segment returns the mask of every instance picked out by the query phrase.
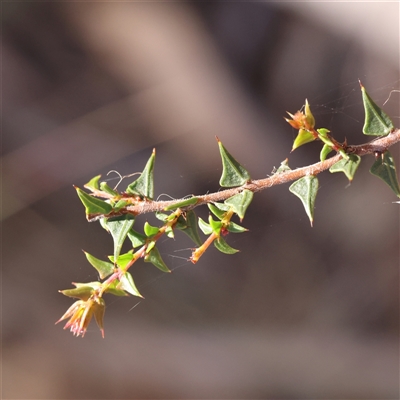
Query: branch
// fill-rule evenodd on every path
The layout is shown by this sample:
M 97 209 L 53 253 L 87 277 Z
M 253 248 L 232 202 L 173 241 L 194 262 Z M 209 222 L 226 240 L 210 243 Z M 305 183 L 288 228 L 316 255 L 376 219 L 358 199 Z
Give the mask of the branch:
M 375 154 L 376 160 L 369 171 L 384 181 L 400 198 L 400 190 L 394 161 L 388 148 L 400 141 L 400 129 L 395 129 L 391 120 L 372 100 L 360 83 L 365 111 L 364 134 L 378 137 L 365 144 L 349 146 L 334 139 L 325 128 L 314 129 L 315 121 L 306 99 L 304 109 L 285 119 L 298 133 L 293 143 L 292 150 L 312 141 L 319 140 L 324 144 L 320 153 L 320 162 L 291 171 L 286 162 L 270 176 L 264 179 L 252 180 L 247 170 L 237 162 L 217 138 L 223 167 L 219 186 L 231 188 L 210 194 L 169 201 L 154 201 L 154 174 L 155 148 L 143 171 L 137 179 L 128 185 L 125 192 L 120 193 L 108 186 L 106 182 L 99 182 L 100 175 L 91 179 L 84 187 L 93 193 L 88 193 L 76 187 L 77 193 L 84 206 L 87 219 L 94 220 L 105 217 L 100 224 L 111 234 L 114 242 L 114 254 L 108 257 L 111 262 L 101 260 L 87 253 L 86 258 L 99 274 L 103 282 L 74 283 L 75 288 L 61 291 L 64 295 L 78 299 L 67 311 L 59 321 L 69 318 L 64 329 L 69 328 L 77 336 L 84 336 L 93 315 L 104 338 L 103 319 L 106 305 L 102 297 L 105 292 L 118 296 L 131 295 L 142 297 L 135 285 L 132 275 L 128 270 L 138 259 L 142 258 L 164 272 L 171 272 L 165 264 L 155 244 L 164 234 L 173 239 L 175 229 L 183 230 L 198 246 L 192 250 L 190 261 L 195 264 L 212 243 L 221 253 L 233 254 L 239 251 L 230 246 L 223 237 L 230 233 L 243 233 L 246 229 L 230 220 L 234 213 L 242 220 L 255 192 L 277 185 L 295 181 L 288 189 L 301 199 L 312 226 L 314 203 L 318 188 L 317 174 L 329 169 L 333 172 L 344 172 L 351 182 L 360 162 L 360 157 L 369 154 Z M 173 211 L 169 214 L 161 213 L 155 216 L 164 222 L 162 227 L 153 226 L 146 222 L 142 234 L 132 228 L 135 219 L 126 214 L 136 215 L 163 211 Z M 211 212 L 208 223 L 197 217 L 191 209 L 206 203 Z M 121 255 L 122 246 L 127 238 L 131 242 L 132 250 Z M 198 235 L 197 226 L 209 237 L 203 243 Z M 336 151 L 336 155 L 326 160 L 331 151 Z M 123 218 L 109 218 L 120 215 Z
M 253 180 L 242 186 L 200 196 L 195 196 L 198 200 L 196 204 L 183 208 L 187 211 L 201 205 L 213 202 L 223 201 L 241 192 L 245 189 L 249 190 L 253 192 L 258 192 L 271 187 L 293 181 L 308 175 L 316 175 L 328 169 L 343 157 L 338 153 L 334 156 L 324 161 L 318 162 L 312 165 L 281 173 L 275 174 L 265 179 Z M 346 148 L 347 153 L 362 156 L 370 154 L 385 152 L 387 149 L 400 141 L 400 129 L 396 129 L 385 137 L 381 137 L 364 144 L 348 146 Z M 128 214 L 132 214 L 136 215 L 166 210 L 165 209 L 186 200 L 184 198 L 170 201 L 152 201 L 142 202 L 138 205 L 129 206 L 114 215 Z

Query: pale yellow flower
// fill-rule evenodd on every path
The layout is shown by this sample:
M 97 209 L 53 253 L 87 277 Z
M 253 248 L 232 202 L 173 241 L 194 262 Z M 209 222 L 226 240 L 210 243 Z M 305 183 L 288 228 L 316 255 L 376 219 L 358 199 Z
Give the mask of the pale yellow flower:
M 90 297 L 87 301 L 79 300 L 72 304 L 70 308 L 66 312 L 56 323 L 56 324 L 65 319 L 70 318 L 63 329 L 70 328 L 70 331 L 76 336 L 80 336 L 84 337 L 88 326 L 91 320 L 92 316 L 94 316 L 97 324 L 99 326 L 103 339 L 104 337 L 103 319 L 105 310 L 105 301 L 101 298 L 94 299 Z

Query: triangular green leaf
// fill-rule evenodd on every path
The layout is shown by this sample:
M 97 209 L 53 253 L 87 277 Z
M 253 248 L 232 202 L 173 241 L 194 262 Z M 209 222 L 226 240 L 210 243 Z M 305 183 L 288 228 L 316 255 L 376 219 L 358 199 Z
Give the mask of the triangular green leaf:
M 197 219 L 196 215 L 194 211 L 190 210 L 190 211 L 186 212 L 185 217 L 181 216 L 178 221 L 176 228 L 180 230 L 186 234 L 192 239 L 195 244 L 199 246 L 201 245 L 201 241 L 197 227 Z
M 233 248 L 227 244 L 225 240 L 221 237 L 217 238 L 219 239 L 214 240 L 214 245 L 217 249 L 223 253 L 228 254 L 234 254 L 238 252 L 239 250 Z
M 293 151 L 297 148 L 305 144 L 313 141 L 316 139 L 312 133 L 307 130 L 303 129 L 300 129 L 294 141 L 291 152 L 292 151 Z
M 230 222 L 227 228 L 228 231 L 232 233 L 242 233 L 247 231 L 249 230 L 233 222 Z
M 156 235 L 159 231 L 159 229 L 161 228 L 152 226 L 146 221 L 144 225 L 144 231 L 147 237 L 150 237 Z
M 78 288 L 89 286 L 93 289 L 96 290 L 100 288 L 101 284 L 99 281 L 92 281 L 94 282 L 79 283 L 73 282 L 73 285 Z
M 112 206 L 104 201 L 96 198 L 88 194 L 76 186 L 75 188 L 81 201 L 85 207 L 85 211 L 88 220 L 100 215 L 106 215 L 112 211 Z
M 175 236 L 174 235 L 174 231 L 172 227 L 173 226 L 167 226 L 165 231 L 165 235 L 166 234 L 168 238 L 172 238 L 172 240 Z
M 168 220 L 169 215 L 161 212 L 155 212 L 155 217 L 160 220 L 164 222 Z
M 318 189 L 318 178 L 312 175 L 307 175 L 294 182 L 289 188 L 290 192 L 291 192 L 301 199 L 304 206 L 306 212 L 310 220 L 311 226 L 313 225 L 313 221 L 314 207 L 316 197 Z
M 126 192 L 132 194 L 137 194 L 137 195 L 151 199 L 153 199 L 154 195 L 154 169 L 155 155 L 156 153 L 154 148 L 152 154 L 147 163 L 143 171 L 137 180 L 136 180 L 128 186 Z
M 107 288 L 105 291 L 107 293 L 112 294 L 116 296 L 128 296 L 128 295 L 125 291 L 120 288 L 119 289 L 117 288 L 121 285 L 119 280 L 117 279 L 111 283 Z
M 146 254 L 150 253 L 151 250 L 155 247 L 156 243 L 153 239 L 152 241 L 150 241 L 148 242 L 147 247 L 145 252 Z
M 123 244 L 126 238 L 128 233 L 132 227 L 134 223 L 134 217 L 130 215 L 124 215 L 124 216 L 116 218 L 109 219 L 106 221 L 106 225 L 113 238 L 114 244 L 114 254 L 113 252 L 114 259 L 117 259 L 120 253 Z
M 310 128 L 314 128 L 315 124 L 315 119 L 311 111 L 310 106 L 307 99 L 305 99 L 305 111 L 306 121 L 308 125 Z
M 318 129 L 317 130 L 319 138 L 323 137 L 327 139 L 328 138 L 330 137 L 328 135 L 330 132 L 331 131 L 326 128 L 320 128 Z
M 332 166 L 329 170 L 331 173 L 342 172 L 346 175 L 350 182 L 353 180 L 356 171 L 361 161 L 361 157 L 357 155 L 353 154 L 349 154 L 347 159 L 342 159 L 340 160 Z
M 119 193 L 111 188 L 106 182 L 101 182 L 100 185 L 100 190 L 101 190 L 113 196 L 117 196 Z
M 285 160 L 281 162 L 281 164 L 278 169 L 273 173 L 278 174 L 286 172 L 291 171 L 291 169 L 288 164 L 288 159 L 285 159 Z
M 78 284 L 76 288 L 64 290 L 59 291 L 66 296 L 74 298 L 78 298 L 84 301 L 87 301 L 93 293 L 94 289 L 91 285 L 87 284 Z M 96 283 L 100 284 L 99 282 Z
M 128 253 L 120 254 L 116 260 L 116 263 L 120 268 L 125 269 L 130 262 L 134 259 L 133 251 L 131 249 Z M 109 258 L 114 264 L 115 260 L 114 256 L 109 256 Z
M 218 207 L 211 203 L 208 203 L 207 205 L 210 210 L 215 216 L 221 220 L 223 220 L 222 219 L 226 213 L 226 210 L 222 210 Z M 229 209 L 228 206 L 227 208 Z
M 239 217 L 241 221 L 244 217 L 245 213 L 253 198 L 253 194 L 254 193 L 249 190 L 246 189 L 241 192 L 226 200 L 225 201 L 224 203 L 232 208 L 235 213 L 239 216 Z
M 128 272 L 126 272 L 121 276 L 120 283 L 117 288 L 118 289 L 122 289 L 131 294 L 135 296 L 137 296 L 143 298 L 143 297 L 140 293 L 136 287 L 131 274 Z
M 92 178 L 89 182 L 84 185 L 84 187 L 92 191 L 96 191 L 99 190 L 99 180 L 101 177 L 101 175 L 97 175 L 96 177 Z
M 167 267 L 162 258 L 157 248 L 155 247 L 145 256 L 144 260 L 145 262 L 149 262 L 151 263 L 159 269 L 164 272 L 171 272 L 171 270 Z
M 368 135 L 380 136 L 389 134 L 394 128 L 393 123 L 386 113 L 375 104 L 375 103 L 370 97 L 360 82 L 364 107 L 365 111 L 365 120 L 363 128 L 363 134 Z
M 215 235 L 219 236 L 221 231 L 222 226 L 222 222 L 221 221 L 217 221 L 213 219 L 211 215 L 209 215 L 209 223 L 212 229 L 212 230 L 215 234 Z
M 132 244 L 132 247 L 135 248 L 142 246 L 146 243 L 147 237 L 144 235 L 132 229 L 128 232 L 128 236 Z
M 334 142 L 333 142 L 331 137 L 328 135 L 330 131 L 328 129 L 324 128 L 319 128 L 321 129 L 317 129 L 318 134 L 318 138 L 326 145 L 333 147 L 335 146 Z
M 206 235 L 210 235 L 213 231 L 210 225 L 206 223 L 203 219 L 199 217 L 198 221 L 199 223 L 199 227 L 204 234 Z
M 320 160 L 323 161 L 325 160 L 328 155 L 329 154 L 333 151 L 332 147 L 328 144 L 324 144 L 324 145 L 320 153 Z
M 116 212 L 125 207 L 129 204 L 126 200 L 122 199 L 117 202 L 117 203 L 113 205 L 113 211 Z
M 400 189 L 398 180 L 397 176 L 396 167 L 392 156 L 388 150 L 382 156 L 377 158 L 377 159 L 372 166 L 370 170 L 371 173 L 376 176 L 383 180 L 392 189 L 396 196 L 400 197 Z
M 220 210 L 226 212 L 224 211 L 229 211 L 230 207 L 223 203 L 219 203 L 217 202 L 212 204 Z
M 89 262 L 98 272 L 101 279 L 103 279 L 112 274 L 114 270 L 114 268 L 113 264 L 107 261 L 104 261 L 97 258 L 86 252 L 84 252 L 86 257 Z
M 225 187 L 229 187 L 242 186 L 247 182 L 251 180 L 250 176 L 247 170 L 236 161 L 231 154 L 227 151 L 218 138 L 217 138 L 223 166 L 222 174 L 219 182 L 220 186 Z

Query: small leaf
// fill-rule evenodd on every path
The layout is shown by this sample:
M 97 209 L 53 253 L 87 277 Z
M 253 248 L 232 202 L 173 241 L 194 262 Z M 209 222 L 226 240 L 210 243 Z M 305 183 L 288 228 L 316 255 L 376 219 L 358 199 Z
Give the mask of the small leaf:
M 307 99 L 305 101 L 305 114 L 307 125 L 310 128 L 314 128 L 315 124 L 315 119 L 312 113 Z
M 137 180 L 136 180 L 128 186 L 126 192 L 132 194 L 137 194 L 137 195 L 151 199 L 153 199 L 154 195 L 154 169 L 155 155 L 156 153 L 154 148 L 152 154 L 147 163 L 143 171 Z
M 163 222 L 167 221 L 167 220 L 169 216 L 168 214 L 163 213 L 159 212 L 155 212 L 155 217 L 159 220 L 163 221 Z
M 221 203 L 219 203 L 217 202 L 212 204 L 220 210 L 226 212 L 224 211 L 228 211 L 230 210 L 230 206 L 225 205 L 227 204 Z
M 292 151 L 305 144 L 313 141 L 316 139 L 313 134 L 309 131 L 304 129 L 300 129 L 297 136 L 296 137 L 293 144 L 291 152 Z
M 113 211 L 116 212 L 127 206 L 129 204 L 126 200 L 122 199 L 117 202 L 117 203 L 113 205 Z
M 233 222 L 230 222 L 227 228 L 228 231 L 232 233 L 242 233 L 247 231 L 249 230 Z
M 386 113 L 375 104 L 375 103 L 370 97 L 360 82 L 362 94 L 363 103 L 365 111 L 365 120 L 363 128 L 363 134 L 368 135 L 381 136 L 389 134 L 394 128 L 393 123 Z
M 145 233 L 147 237 L 151 237 L 155 235 L 159 232 L 159 227 L 156 227 L 152 226 L 146 221 L 144 225 L 144 233 Z
M 92 191 L 96 191 L 99 190 L 99 180 L 101 177 L 101 175 L 97 175 L 96 177 L 92 178 L 89 182 L 84 185 L 84 187 Z
M 353 154 L 349 154 L 347 159 L 342 159 L 340 160 L 332 166 L 329 170 L 331 173 L 342 172 L 346 175 L 350 182 L 353 180 L 355 173 L 361 161 L 361 157 L 357 155 Z
M 100 189 L 105 192 L 113 196 L 117 196 L 119 193 L 111 188 L 111 186 L 110 188 L 106 182 L 101 182 L 100 185 Z
M 196 215 L 194 211 L 190 210 L 190 211 L 186 212 L 185 217 L 181 216 L 178 221 L 176 228 L 180 230 L 186 234 L 192 239 L 195 244 L 199 246 L 201 245 L 201 241 L 197 227 L 197 219 Z M 179 222 L 183 219 L 182 223 Z
M 131 250 L 127 253 L 126 253 L 119 255 L 117 259 L 115 260 L 114 256 L 109 256 L 109 258 L 112 262 L 117 264 L 120 268 L 125 269 L 127 266 L 135 257 L 133 254 L 132 250 Z
M 320 160 L 323 161 L 325 160 L 328 155 L 329 154 L 333 151 L 332 147 L 330 145 L 326 144 L 325 143 L 320 153 Z
M 100 288 L 101 284 L 100 282 L 96 281 L 92 282 L 80 283 L 73 282 L 73 285 L 77 287 L 78 288 L 89 286 L 93 289 L 96 290 Z
M 213 231 L 210 225 L 206 223 L 203 219 L 199 217 L 199 227 L 205 235 L 210 235 Z
M 135 296 L 137 296 L 143 298 L 143 297 L 140 293 L 136 287 L 131 274 L 128 272 L 126 272 L 121 276 L 120 283 L 117 288 L 118 289 L 122 289 L 131 294 Z
M 146 249 L 146 254 L 150 253 L 151 250 L 155 247 L 156 243 L 153 239 L 152 241 L 149 242 Z
M 123 244 L 126 238 L 128 233 L 132 227 L 134 223 L 134 218 L 130 215 L 126 215 L 116 218 L 111 218 L 106 221 L 106 225 L 113 238 L 114 244 L 114 259 L 117 259 L 120 253 Z
M 371 167 L 370 172 L 381 179 L 392 189 L 396 196 L 400 197 L 400 189 L 398 180 L 397 176 L 396 167 L 392 156 L 388 150 L 382 156 L 377 158 L 377 159 Z
M 117 288 L 120 287 L 120 282 L 117 278 L 116 280 L 112 282 L 110 286 L 105 290 L 105 292 L 116 296 L 128 296 L 128 295 L 124 290 L 120 289 Z
M 131 229 L 128 233 L 128 236 L 132 244 L 132 247 L 135 248 L 142 246 L 146 243 L 147 237 L 144 235 Z
M 330 131 L 324 128 L 322 128 L 317 130 L 318 132 L 318 137 L 324 144 L 329 146 L 333 148 L 335 145 L 335 144 L 332 140 L 332 139 L 328 134 Z
M 291 192 L 301 199 L 304 206 L 306 212 L 310 220 L 311 226 L 313 225 L 313 221 L 314 207 L 316 197 L 318 189 L 318 178 L 312 175 L 307 175 L 294 182 L 289 188 L 290 192 Z
M 175 236 L 174 237 L 174 232 L 172 226 L 167 226 L 165 231 L 165 235 L 166 234 L 168 238 L 172 238 L 172 240 Z
M 233 248 L 227 244 L 225 240 L 221 237 L 220 237 L 213 241 L 215 247 L 220 251 L 223 253 L 228 254 L 234 254 L 238 252 L 239 250 Z
M 145 256 L 144 260 L 145 262 L 149 262 L 151 263 L 159 269 L 164 272 L 171 272 L 171 270 L 167 267 L 162 258 L 157 248 L 155 247 Z
M 325 138 L 329 138 L 328 133 L 330 133 L 330 130 L 329 130 L 325 128 L 321 128 L 317 129 L 317 130 L 319 138 L 323 137 Z
M 291 169 L 288 164 L 288 159 L 284 159 L 286 160 L 282 161 L 280 166 L 279 167 L 275 172 L 275 174 L 278 174 L 286 172 L 291 171 Z
M 223 171 L 219 182 L 220 186 L 225 187 L 230 187 L 241 186 L 251 180 L 250 176 L 247 170 L 236 161 L 231 154 L 227 151 L 218 138 L 217 138 L 223 166 Z
M 254 193 L 249 190 L 246 189 L 241 192 L 226 200 L 225 201 L 224 203 L 232 208 L 235 213 L 239 216 L 239 217 L 241 221 L 244 217 L 245 213 L 253 198 L 253 194 Z
M 76 186 L 75 188 L 81 201 L 85 207 L 85 212 L 88 219 L 92 218 L 99 215 L 106 215 L 112 211 L 112 206 L 104 201 L 96 198 L 88 194 Z
M 198 202 L 198 198 L 193 196 L 180 202 L 174 204 L 163 209 L 166 211 L 175 210 L 173 209 L 181 208 L 196 204 Z
M 114 268 L 113 264 L 107 261 L 104 261 L 97 258 L 86 252 L 84 252 L 86 257 L 89 262 L 98 272 L 101 279 L 103 279 L 112 274 L 114 270 Z
M 63 290 L 59 291 L 66 296 L 74 298 L 78 298 L 84 301 L 87 301 L 93 293 L 94 291 L 93 287 L 85 285 L 86 286 L 81 286 L 71 289 Z
M 213 219 L 211 215 L 209 215 L 209 223 L 211 227 L 213 232 L 218 236 L 220 235 L 220 232 L 222 227 L 222 223 L 221 221 L 217 221 Z
M 211 203 L 207 203 L 208 207 L 213 214 L 218 218 L 221 220 L 223 220 L 222 219 L 226 213 L 226 210 L 222 210 L 213 204 Z

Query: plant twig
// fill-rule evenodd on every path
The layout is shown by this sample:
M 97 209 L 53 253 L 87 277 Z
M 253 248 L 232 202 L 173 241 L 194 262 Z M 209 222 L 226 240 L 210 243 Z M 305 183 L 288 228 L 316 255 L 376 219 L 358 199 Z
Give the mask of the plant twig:
M 200 196 L 195 196 L 198 200 L 196 204 L 186 207 L 185 210 L 193 209 L 198 206 L 212 202 L 216 202 L 225 200 L 246 189 L 254 192 L 258 192 L 271 187 L 293 181 L 307 175 L 316 175 L 328 169 L 342 158 L 339 153 L 325 161 L 321 161 L 311 165 L 280 173 L 277 173 L 267 178 L 251 181 L 242 186 Z M 362 156 L 377 153 L 381 153 L 400 141 L 400 129 L 396 129 L 385 137 L 381 137 L 364 144 L 348 146 L 346 148 L 347 153 Z M 140 204 L 126 207 L 126 209 L 121 210 L 119 214 L 123 214 L 127 213 L 136 215 L 159 211 L 163 211 L 166 207 L 170 207 L 184 200 L 185 199 L 178 199 L 169 201 L 151 201 L 141 202 Z

